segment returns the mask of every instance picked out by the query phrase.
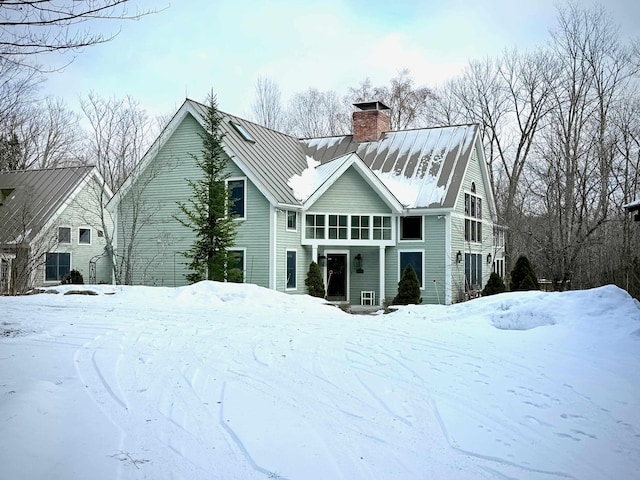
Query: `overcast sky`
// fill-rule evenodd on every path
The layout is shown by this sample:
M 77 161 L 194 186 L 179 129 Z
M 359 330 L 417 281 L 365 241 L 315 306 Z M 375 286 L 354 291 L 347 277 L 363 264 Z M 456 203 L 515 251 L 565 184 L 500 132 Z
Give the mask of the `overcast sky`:
M 342 94 L 368 76 L 374 84 L 385 84 L 403 68 L 409 68 L 417 84 L 432 87 L 455 75 L 472 59 L 498 55 L 506 48 L 530 49 L 547 41 L 556 17 L 556 2 L 552 0 L 394 0 L 170 0 L 140 0 L 134 4 L 144 8 L 166 8 L 162 11 L 133 22 L 123 22 L 120 33 L 113 41 L 87 49 L 60 73 L 49 74 L 43 92 L 63 97 L 74 109 L 79 95 L 94 91 L 102 97 L 132 95 L 151 115 L 173 113 L 186 96 L 202 102 L 211 90 L 216 92 L 220 109 L 241 116 L 249 116 L 255 96 L 255 82 L 260 75 L 270 77 L 280 86 L 285 101 L 292 95 L 312 87 Z M 625 35 L 640 36 L 640 0 L 609 0 L 606 7 Z M 106 27 L 112 31 L 119 26 L 110 22 Z

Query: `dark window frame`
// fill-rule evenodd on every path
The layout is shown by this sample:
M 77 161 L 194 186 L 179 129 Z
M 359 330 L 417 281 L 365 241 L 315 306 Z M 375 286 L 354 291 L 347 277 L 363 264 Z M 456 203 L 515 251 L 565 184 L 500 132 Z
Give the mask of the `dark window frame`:
M 242 178 L 230 178 L 226 180 L 226 185 L 229 196 L 229 200 L 230 204 L 228 209 L 229 213 L 233 218 L 240 219 L 246 219 L 246 179 Z M 240 195 L 236 194 L 240 191 Z
M 78 230 L 78 244 L 81 245 L 91 245 L 92 243 L 92 235 L 91 228 L 89 227 L 79 227 Z M 86 237 L 83 241 L 83 230 L 88 236 L 88 241 L 86 241 Z
M 71 270 L 71 253 L 47 252 L 45 259 L 45 282 L 60 281 L 64 275 L 69 273 Z M 67 261 L 61 262 L 60 260 L 64 259 Z
M 71 244 L 72 242 L 72 231 L 71 227 L 60 226 L 59 228 L 58 226 L 58 243 L 61 244 Z M 67 231 L 65 237 L 69 239 L 67 240 L 63 240 L 62 230 L 63 232 L 63 230 Z
M 406 266 L 410 264 L 414 269 L 418 278 L 420 284 L 420 288 L 423 289 L 424 287 L 424 274 L 425 254 L 423 250 L 400 250 L 398 262 L 399 262 L 399 272 L 398 281 L 399 281 Z M 416 255 L 417 253 L 420 257 L 419 262 L 413 261 L 409 261 L 410 255 Z
M 287 210 L 286 212 L 287 220 L 286 218 L 287 225 L 286 229 L 289 231 L 297 231 L 297 212 L 292 210 Z
M 293 290 L 297 289 L 297 250 L 286 250 L 286 275 L 285 290 Z
M 423 216 L 408 216 L 404 217 L 400 217 L 400 241 L 422 241 L 424 233 L 423 230 Z M 419 236 L 415 236 L 417 231 L 419 232 Z M 417 221 L 417 224 L 413 223 Z

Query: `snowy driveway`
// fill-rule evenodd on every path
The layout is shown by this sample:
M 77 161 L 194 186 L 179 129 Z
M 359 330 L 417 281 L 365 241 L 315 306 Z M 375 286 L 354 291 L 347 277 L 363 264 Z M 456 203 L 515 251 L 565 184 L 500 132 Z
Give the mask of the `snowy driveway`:
M 20 298 L 0 298 L 5 336 L 0 339 L 0 462 L 7 478 L 180 479 L 504 479 L 591 479 L 640 477 L 640 312 L 635 302 L 615 287 L 561 295 L 513 294 L 498 299 L 483 299 L 452 307 L 411 307 L 390 315 L 352 316 L 308 298 L 288 296 L 254 287 L 206 283 L 180 289 L 101 287 L 101 296 L 40 295 Z

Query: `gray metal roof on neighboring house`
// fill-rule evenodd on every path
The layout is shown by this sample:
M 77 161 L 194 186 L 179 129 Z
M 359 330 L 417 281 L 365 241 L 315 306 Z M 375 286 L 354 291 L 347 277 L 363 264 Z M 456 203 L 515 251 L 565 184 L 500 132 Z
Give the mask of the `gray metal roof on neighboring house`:
M 478 125 L 460 125 L 458 126 L 430 128 L 385 132 L 378 141 L 357 143 L 353 139 L 351 135 L 334 137 L 316 138 L 301 140 L 305 147 L 305 153 L 323 164 L 346 153 L 355 152 L 374 173 L 381 179 L 403 204 L 413 208 L 436 207 L 453 208 L 466 168 L 466 160 L 470 157 L 478 129 Z
M 13 244 L 26 228 L 27 240 L 32 240 L 60 209 L 70 196 L 93 170 L 91 166 L 74 167 L 36 170 L 9 171 L 0 173 L 0 190 L 2 194 L 0 198 L 0 244 Z
M 622 207 L 628 211 L 631 211 L 640 210 L 640 198 L 639 198 L 625 205 Z

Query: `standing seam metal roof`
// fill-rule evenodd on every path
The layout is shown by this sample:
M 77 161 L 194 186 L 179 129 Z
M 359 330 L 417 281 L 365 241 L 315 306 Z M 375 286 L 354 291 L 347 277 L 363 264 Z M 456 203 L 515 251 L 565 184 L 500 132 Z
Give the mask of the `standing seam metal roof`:
M 246 166 L 272 197 L 282 204 L 300 205 L 288 183 L 294 175 L 300 175 L 307 167 L 306 156 L 325 164 L 348 153 L 356 153 L 363 161 L 408 208 L 453 208 L 479 128 L 477 125 L 464 125 L 385 132 L 377 142 L 353 142 L 353 135 L 304 139 L 298 139 L 235 116 L 220 112 L 223 116 L 222 130 L 227 151 L 242 164 Z M 206 105 L 187 99 L 203 119 L 206 113 Z M 229 122 L 240 124 L 256 141 L 248 141 Z
M 30 235 L 26 240 L 32 240 L 52 218 L 69 197 L 86 178 L 95 167 L 89 166 L 34 170 L 14 171 L 0 173 L 0 190 L 13 190 L 0 206 L 0 244 L 7 244 L 15 241 L 25 226 Z
M 355 152 L 374 173 L 384 181 L 397 182 L 399 189 L 406 186 L 410 191 L 404 192 L 404 202 L 408 207 L 419 208 L 434 207 L 453 208 L 465 172 L 467 161 L 470 157 L 478 130 L 478 125 L 460 125 L 456 126 L 385 132 L 378 141 L 358 143 L 353 141 L 352 136 L 328 137 L 302 140 L 307 154 L 323 164 L 346 153 Z

